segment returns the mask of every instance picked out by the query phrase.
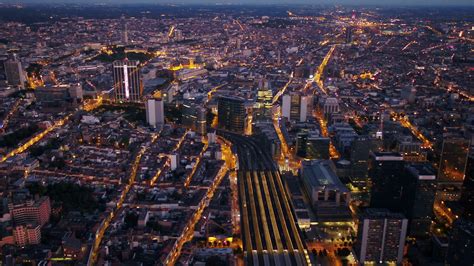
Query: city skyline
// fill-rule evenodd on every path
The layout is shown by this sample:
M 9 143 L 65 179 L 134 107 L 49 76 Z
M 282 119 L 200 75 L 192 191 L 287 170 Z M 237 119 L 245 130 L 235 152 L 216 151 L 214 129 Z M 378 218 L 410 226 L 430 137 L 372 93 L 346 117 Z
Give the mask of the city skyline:
M 57 264 L 84 265 L 187 265 L 284 266 L 335 265 L 474 265 L 474 53 L 474 33 L 472 7 L 441 7 L 441 1 L 422 1 L 415 6 L 402 6 L 409 1 L 384 1 L 384 7 L 369 5 L 375 1 L 361 1 L 359 6 L 304 0 L 285 4 L 281 1 L 203 1 L 183 0 L 182 4 L 165 4 L 161 0 L 139 5 L 128 0 L 97 3 L 88 0 L 43 2 L 31 0 L 29 4 L 0 3 L 0 190 L 0 262 L 1 266 Z
M 80 0 L 78 1 L 68 0 L 4 0 L 3 3 L 20 3 L 43 4 L 49 4 L 53 3 L 64 4 L 130 4 L 138 5 L 143 4 L 152 4 L 203 5 L 268 5 L 327 5 L 368 6 L 449 6 L 474 6 L 473 2 L 469 0 L 456 0 L 448 2 L 444 0 L 423 0 L 414 2 L 410 0 L 386 0 L 382 1 L 374 0 L 364 0 L 360 1 L 352 0 L 294 0 L 261 0 L 257 1 L 243 0 L 181 0 L 177 1 L 161 0 L 141 0 L 137 1 L 125 0 L 103 0 L 100 2 L 89 0 Z

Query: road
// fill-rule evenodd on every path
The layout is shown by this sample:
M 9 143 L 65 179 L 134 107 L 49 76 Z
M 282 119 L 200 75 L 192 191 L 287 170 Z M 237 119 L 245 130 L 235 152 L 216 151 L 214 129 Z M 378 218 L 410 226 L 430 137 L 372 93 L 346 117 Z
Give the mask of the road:
M 64 117 L 53 122 L 53 124 L 41 132 L 37 134 L 27 141 L 5 155 L 0 159 L 0 162 L 4 162 L 8 159 L 16 155 L 24 152 L 32 146 L 43 139 L 45 137 L 51 132 L 61 127 L 66 124 L 66 123 L 77 111 L 69 114 Z M 80 109 L 91 111 L 99 107 L 102 103 L 102 97 L 100 100 L 96 101 L 100 104 L 95 103 L 91 106 L 89 102 L 85 102 Z
M 329 137 L 329 134 L 327 128 L 327 123 L 326 119 L 320 110 L 315 110 L 313 113 L 314 118 L 319 122 L 321 131 L 321 135 L 324 137 Z M 330 152 L 330 157 L 334 159 L 338 159 L 340 156 L 340 155 L 333 143 L 331 139 L 330 144 L 329 150 Z
M 328 63 L 331 58 L 334 51 L 336 47 L 336 45 L 333 45 L 328 52 L 324 58 L 322 62 L 314 75 L 313 81 L 317 84 L 320 90 L 325 94 L 327 94 L 327 91 L 324 86 L 323 77 L 324 71 Z
M 172 250 L 168 255 L 166 259 L 164 264 L 170 266 L 175 265 L 181 253 L 182 248 L 184 244 L 192 239 L 194 235 L 194 230 L 195 226 L 201 218 L 202 214 L 204 210 L 212 199 L 217 188 L 220 184 L 223 179 L 226 175 L 229 169 L 227 164 L 223 164 L 221 168 L 215 177 L 212 184 L 208 189 L 206 194 L 201 201 L 197 209 L 192 217 L 188 222 L 187 225 L 182 233 L 175 243 Z
M 189 186 L 196 171 L 200 166 L 200 163 L 205 152 L 207 151 L 208 147 L 208 142 L 203 137 L 204 146 L 202 149 L 195 162 L 191 172 L 190 173 L 186 178 L 184 184 L 184 186 L 187 188 Z
M 132 165 L 128 183 L 126 184 L 119 197 L 117 201 L 116 207 L 106 217 L 101 224 L 99 228 L 96 233 L 95 238 L 89 257 L 87 265 L 91 266 L 95 264 L 103 237 L 110 224 L 119 212 L 122 207 L 125 200 L 129 192 L 134 185 L 138 170 L 139 165 L 141 158 L 146 151 L 148 146 L 143 146 L 140 150 L 136 155 Z
M 20 97 L 19 99 L 17 99 L 10 110 L 5 117 L 3 121 L 1 130 L 5 131 L 5 130 L 8 126 L 10 119 L 13 115 L 18 109 L 22 100 Z
M 237 179 L 239 190 L 239 195 L 241 219 L 241 229 L 246 265 L 310 265 L 309 257 L 296 221 L 295 215 L 291 205 L 290 199 L 284 187 L 282 178 L 270 154 L 264 151 L 255 138 L 242 136 L 220 131 L 219 135 L 232 142 L 236 149 L 239 165 L 239 169 L 237 173 Z
M 41 140 L 47 135 L 54 130 L 61 127 L 69 120 L 72 115 L 71 113 L 63 118 L 58 120 L 53 123 L 53 125 L 47 128 L 43 131 L 38 134 L 37 134 L 26 142 L 21 145 L 8 153 L 0 159 L 0 162 L 4 162 L 8 159 L 18 154 L 22 153 L 39 141 Z

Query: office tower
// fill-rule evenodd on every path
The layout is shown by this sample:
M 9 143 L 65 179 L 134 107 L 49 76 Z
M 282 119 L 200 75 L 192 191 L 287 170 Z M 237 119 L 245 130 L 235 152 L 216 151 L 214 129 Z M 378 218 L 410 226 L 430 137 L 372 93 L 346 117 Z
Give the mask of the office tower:
M 386 152 L 377 152 L 370 155 L 369 166 L 369 177 L 372 183 L 371 190 L 371 195 L 370 206 L 373 208 L 386 208 L 394 212 L 402 212 L 406 214 L 408 207 L 413 205 L 413 200 L 411 196 L 413 193 L 413 183 L 405 172 L 405 163 L 402 156 L 398 153 Z
M 299 157 L 307 159 L 329 159 L 329 145 L 330 141 L 329 138 L 322 137 L 316 132 L 301 132 L 297 134 L 296 145 L 296 153 Z
M 0 86 L 2 86 L 6 85 L 7 80 L 6 79 L 5 67 L 5 63 L 8 59 L 7 55 L 2 55 L 4 54 L 0 55 Z
M 271 120 L 272 118 L 272 109 L 273 93 L 271 89 L 267 80 L 262 79 L 259 83 L 259 88 L 257 92 L 257 99 L 256 108 L 254 116 L 255 120 L 258 121 Z
M 363 187 L 367 186 L 368 169 L 368 165 L 370 148 L 370 140 L 368 136 L 357 136 L 352 142 L 350 150 L 351 174 L 350 175 L 351 179 L 354 183 Z
M 448 250 L 446 257 L 445 265 L 451 266 L 466 265 L 474 265 L 474 223 L 463 219 L 458 219 L 454 223 L 450 233 Z
M 289 119 L 295 121 L 301 121 L 301 96 L 298 94 L 293 94 L 291 95 L 290 108 L 290 115 Z
M 151 126 L 155 128 L 160 127 L 164 124 L 165 120 L 164 113 L 164 104 L 162 100 L 163 99 L 148 99 L 146 102 L 145 106 L 146 110 L 146 117 L 147 123 Z
M 459 185 L 463 182 L 465 175 L 466 167 L 470 144 L 470 141 L 465 139 L 459 138 L 452 138 L 450 139 L 445 139 L 443 142 L 440 161 L 439 166 L 439 170 L 438 175 L 440 183 L 449 184 Z
M 115 61 L 113 64 L 114 86 L 114 95 L 117 102 L 127 101 L 128 102 L 139 102 L 141 99 L 143 88 L 139 66 L 139 61 L 134 61 L 126 59 L 119 61 Z
M 291 93 L 291 94 L 283 96 L 282 103 L 282 116 L 294 121 L 302 122 L 306 122 L 307 118 L 308 112 L 311 112 L 312 100 L 312 96 L 306 96 L 295 93 Z
M 186 102 L 182 107 L 182 113 L 181 124 L 186 127 L 194 131 L 196 131 L 197 119 L 197 108 L 199 107 L 192 103 Z
M 466 176 L 463 183 L 462 193 L 460 202 L 463 208 L 463 218 L 472 222 L 474 222 L 474 147 L 470 152 L 466 169 Z
M 404 246 L 407 232 L 408 220 L 401 214 L 397 213 L 393 213 L 386 209 L 376 209 L 368 208 L 359 218 L 359 222 L 358 226 L 357 239 L 354 250 L 361 265 L 368 263 L 378 264 L 379 263 L 396 263 L 397 265 L 402 263 Z
M 323 110 L 325 115 L 327 115 L 340 112 L 339 111 L 339 107 L 338 100 L 335 98 L 327 98 L 323 106 Z
M 122 38 L 122 42 L 124 45 L 128 45 L 129 41 L 128 34 L 128 26 L 127 22 L 124 15 L 123 17 L 122 15 L 121 19 L 122 27 L 123 27 Z
M 346 43 L 352 43 L 353 39 L 353 32 L 352 27 L 346 27 L 345 38 Z
M 25 84 L 26 80 L 24 71 L 23 70 L 21 62 L 19 60 L 15 54 L 11 57 L 11 58 L 4 62 L 4 67 L 7 81 L 8 85 L 19 88 L 24 89 Z
M 184 39 L 183 35 L 182 34 L 182 30 L 178 29 L 175 29 L 174 34 L 174 36 L 176 41 L 180 41 Z
M 221 96 L 218 100 L 218 126 L 219 128 L 237 133 L 243 134 L 245 130 L 246 114 L 244 103 L 245 102 L 243 98 L 226 96 Z
M 415 184 L 414 192 L 412 196 L 414 197 L 412 208 L 411 208 L 407 218 L 410 218 L 409 234 L 412 236 L 429 236 L 433 215 L 433 208 L 436 191 L 436 172 L 432 165 L 426 162 L 427 163 L 414 163 L 407 166 L 408 173 L 409 173 Z
M 197 121 L 196 130 L 200 135 L 205 136 L 207 133 L 207 112 L 206 108 L 202 107 L 198 107 L 197 110 Z
M 286 94 L 285 94 L 282 98 L 282 104 L 281 113 L 282 117 L 285 117 L 289 119 L 290 117 L 291 98 L 291 96 Z

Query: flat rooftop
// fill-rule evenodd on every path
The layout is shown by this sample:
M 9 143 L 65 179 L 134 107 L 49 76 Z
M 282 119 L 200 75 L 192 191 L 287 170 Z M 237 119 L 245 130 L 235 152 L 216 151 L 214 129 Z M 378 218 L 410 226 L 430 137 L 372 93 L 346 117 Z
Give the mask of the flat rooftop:
M 302 172 L 303 178 L 309 181 L 312 187 L 317 187 L 338 190 L 342 192 L 349 192 L 348 188 L 341 182 L 339 178 L 331 167 L 329 160 L 307 160 L 302 162 Z

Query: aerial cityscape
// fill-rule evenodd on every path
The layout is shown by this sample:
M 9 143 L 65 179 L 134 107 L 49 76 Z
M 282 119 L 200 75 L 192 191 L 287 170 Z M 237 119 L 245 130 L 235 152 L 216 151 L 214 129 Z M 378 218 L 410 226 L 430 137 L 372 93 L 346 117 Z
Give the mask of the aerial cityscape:
M 440 1 L 420 1 L 420 6 L 394 0 L 378 7 L 376 1 L 364 1 L 351 6 L 350 1 L 315 3 L 308 1 L 285 2 L 233 1 L 184 1 L 180 4 L 124 1 L 97 3 L 90 1 L 32 1 L 0 3 L 0 265 L 265 265 L 474 265 L 474 2 L 459 0 L 444 6 Z

